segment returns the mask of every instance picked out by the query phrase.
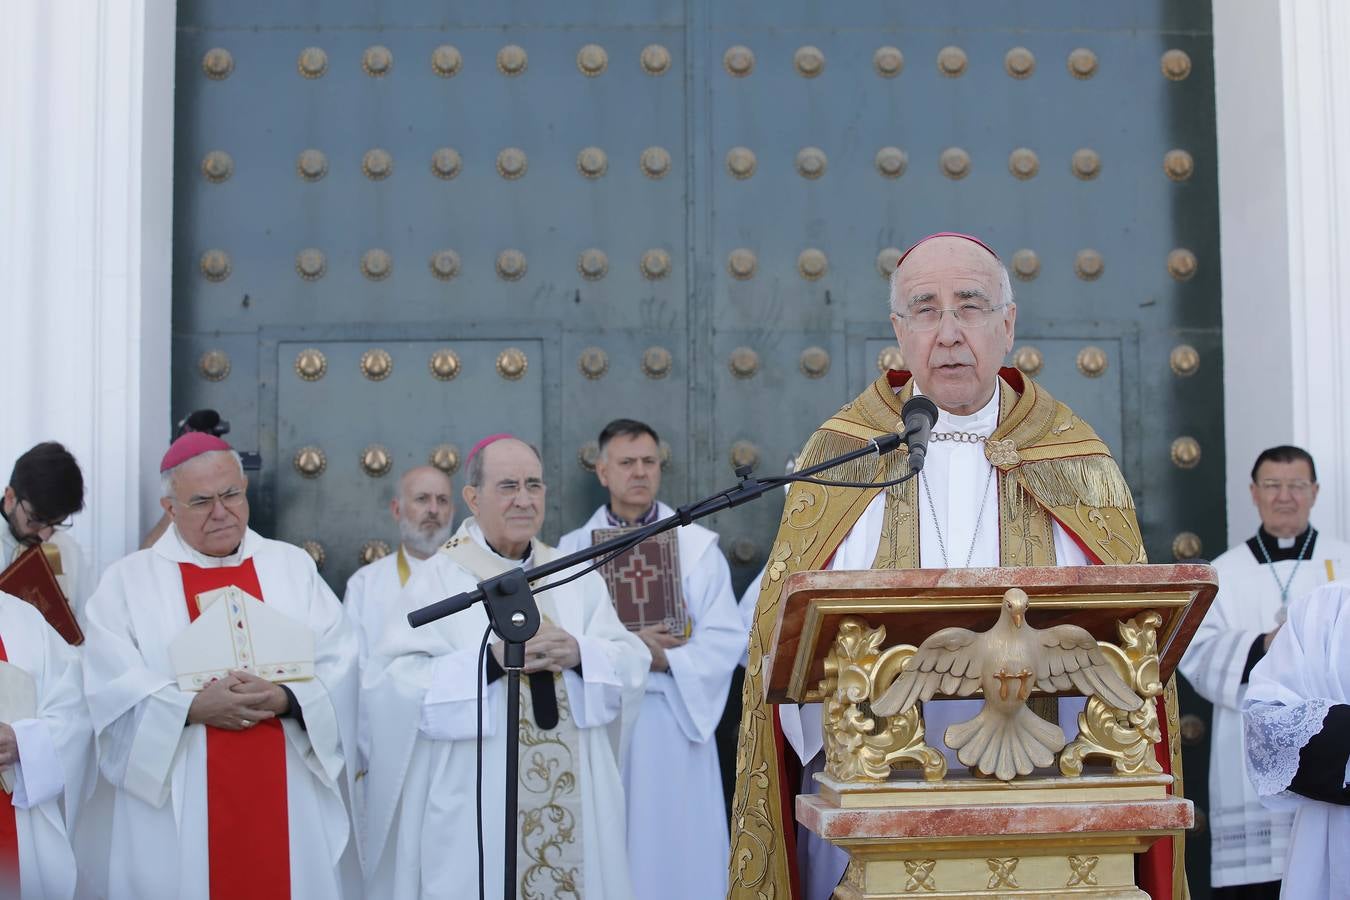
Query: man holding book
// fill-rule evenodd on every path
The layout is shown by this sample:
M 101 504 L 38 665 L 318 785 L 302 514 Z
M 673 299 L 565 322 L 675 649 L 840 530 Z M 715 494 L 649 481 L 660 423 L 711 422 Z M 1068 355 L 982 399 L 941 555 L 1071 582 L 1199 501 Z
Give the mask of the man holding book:
M 730 844 L 714 733 L 726 703 L 731 678 L 748 642 L 731 583 L 729 567 L 718 546 L 717 533 L 693 523 L 666 534 L 664 547 L 655 537 L 606 566 L 605 573 L 625 624 L 647 645 L 652 657 L 646 689 L 623 768 L 629 823 L 627 841 L 635 898 L 644 899 L 721 896 L 725 893 Z M 561 538 L 560 551 L 573 552 L 630 527 L 645 525 L 674 512 L 657 500 L 661 477 L 659 437 L 649 425 L 628 418 L 609 422 L 600 435 L 596 475 L 611 497 L 583 526 Z

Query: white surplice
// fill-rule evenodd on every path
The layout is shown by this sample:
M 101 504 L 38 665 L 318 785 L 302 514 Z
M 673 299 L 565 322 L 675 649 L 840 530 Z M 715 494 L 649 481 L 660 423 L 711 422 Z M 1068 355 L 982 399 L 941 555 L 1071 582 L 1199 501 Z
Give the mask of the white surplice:
M 402 589 L 398 568 L 398 552 L 393 552 L 359 568 L 348 580 L 343 597 L 344 610 L 357 630 L 360 643 L 360 665 L 364 668 L 372 646 L 379 640 L 389 607 L 393 605 Z M 408 565 L 410 576 L 418 571 L 425 561 L 412 556 L 404 549 L 404 557 Z
M 1232 547 L 1212 562 L 1218 574 L 1219 591 L 1179 665 L 1180 671 L 1202 697 L 1213 703 L 1209 781 L 1209 830 L 1211 834 L 1211 884 L 1217 887 L 1271 882 L 1283 877 L 1293 811 L 1265 809 L 1246 774 L 1241 707 L 1248 686 L 1241 681 L 1253 642 L 1275 628 L 1283 605 L 1277 581 L 1289 584 L 1289 600 L 1305 595 L 1338 576 L 1350 576 L 1350 546 L 1318 532 L 1311 557 L 1308 561 L 1280 560 L 1268 565 L 1258 560 L 1245 542 Z
M 984 443 L 933 440 L 928 446 L 924 467 L 917 481 L 920 528 L 920 563 L 923 568 L 998 567 L 1000 562 L 998 492 L 997 476 L 984 454 Z M 780 723 L 786 739 L 803 763 L 802 793 L 816 793 L 819 788 L 812 775 L 823 770 L 823 736 L 820 704 L 779 706 Z M 842 876 L 848 860 L 846 853 L 803 829 L 798 829 L 798 852 L 805 900 L 827 900 Z M 881 540 L 885 503 L 884 490 L 872 500 L 838 547 L 830 563 L 830 570 L 870 570 Z M 955 753 L 940 740 L 948 725 L 974 717 L 981 707 L 981 700 L 953 700 L 924 703 L 924 717 L 929 743 L 945 753 L 950 767 L 963 768 Z M 933 433 L 961 432 L 988 437 L 998 425 L 1000 407 L 998 390 L 981 410 L 969 416 L 956 416 L 940 409 Z M 1056 565 L 1086 565 L 1090 562 L 1080 547 L 1057 522 L 1052 522 Z M 1060 722 L 1070 740 L 1077 736 L 1076 716 L 1086 702 L 1080 697 L 1060 699 Z M 1000 390 L 1010 390 L 1000 379 Z M 816 477 L 829 478 L 828 471 Z
M 115 787 L 108 889 L 111 898 L 206 900 L 209 896 L 205 725 L 187 725 L 187 712 L 196 694 L 179 690 L 168 654 L 169 643 L 190 624 L 179 563 L 207 568 L 238 565 L 252 559 L 266 604 L 309 627 L 315 634 L 316 678 L 287 684 L 303 712 L 305 730 L 292 718 L 284 718 L 292 900 L 342 897 L 356 879 L 356 848 L 346 803 L 352 778 L 356 727 L 357 638 L 339 603 L 304 550 L 248 531 L 238 551 L 228 558 L 207 557 L 189 548 L 172 525 L 152 548 L 134 553 L 111 566 L 88 603 L 85 684 L 103 777 Z
M 506 677 L 487 685 L 477 658 L 488 620 L 481 603 L 416 630 L 408 626 L 407 613 L 434 601 L 473 589 L 480 579 L 441 550 L 412 577 L 393 606 L 363 676 L 362 700 L 369 712 L 372 742 L 366 785 L 367 896 L 383 898 L 460 898 L 474 895 L 478 870 L 475 807 L 477 696 L 483 689 L 482 737 L 483 829 L 486 895 L 502 897 L 506 730 Z M 541 614 L 577 639 L 583 672 L 562 672 L 559 708 L 565 703 L 576 729 L 576 747 L 568 747 L 579 800 L 580 826 L 571 838 L 580 840 L 583 863 L 578 873 L 586 900 L 626 900 L 632 896 L 625 847 L 625 808 L 618 764 L 642 697 L 650 656 L 645 646 L 618 622 L 602 577 L 592 574 L 536 595 Z M 536 540 L 526 561 L 508 560 L 491 552 L 472 518 L 461 524 L 455 539 L 473 541 L 499 572 L 556 559 L 558 552 Z M 518 872 L 523 876 L 532 863 L 518 856 Z M 522 766 L 522 784 L 529 777 L 528 766 Z M 528 800 L 528 785 L 521 789 L 522 802 Z
M 725 707 L 732 674 L 749 641 L 737 607 L 727 563 L 718 546 L 717 533 L 693 523 L 677 530 L 682 590 L 692 629 L 688 643 L 666 651 L 670 671 L 650 673 L 623 770 L 628 812 L 628 852 L 635 897 L 644 900 L 723 896 L 726 892 L 730 849 L 722 782 L 714 733 Z M 566 554 L 592 545 L 591 531 L 611 527 L 603 505 L 582 527 L 561 537 L 559 551 Z M 658 502 L 657 517 L 664 518 L 674 514 L 671 508 Z
M 1248 771 L 1256 791 L 1271 809 L 1292 810 L 1294 817 L 1282 888 L 1282 898 L 1350 898 L 1350 807 L 1309 799 L 1288 790 L 1300 764 L 1300 752 L 1323 728 L 1329 710 L 1334 706 L 1350 704 L 1350 583 L 1330 584 L 1290 603 L 1287 623 L 1280 629 L 1269 650 L 1251 672 L 1243 704 Z M 1350 785 L 1350 768 L 1330 775 Z
M 84 698 L 79 655 L 48 624 L 33 606 L 11 595 L 0 593 L 0 633 L 9 663 L 32 676 L 36 687 L 36 708 L 33 717 L 9 722 L 17 739 L 19 755 L 12 798 L 20 857 L 20 897 L 24 900 L 63 900 L 76 892 L 76 863 L 69 836 L 83 799 L 91 769 L 92 734 Z

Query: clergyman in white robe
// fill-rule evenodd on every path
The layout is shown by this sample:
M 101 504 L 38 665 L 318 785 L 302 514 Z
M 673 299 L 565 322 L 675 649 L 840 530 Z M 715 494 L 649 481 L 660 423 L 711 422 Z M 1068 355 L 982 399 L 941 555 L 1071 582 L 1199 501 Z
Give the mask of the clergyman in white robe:
M 722 896 L 726 892 L 730 844 L 716 742 L 712 739 L 725 707 L 732 674 L 745 651 L 747 635 L 738 610 L 727 563 L 718 546 L 717 533 L 693 523 L 677 530 L 682 589 L 692 630 L 686 644 L 665 650 L 670 671 L 650 672 L 623 769 L 628 815 L 628 850 L 635 897 L 645 900 Z M 592 545 L 591 531 L 612 527 L 603 505 L 582 527 L 561 537 L 559 551 L 566 554 Z M 657 502 L 657 518 L 673 515 L 672 508 Z
M 502 897 L 506 734 L 506 677 L 488 680 L 477 659 L 488 620 L 481 603 L 416 630 L 407 623 L 406 614 L 434 601 L 473 589 L 478 582 L 517 566 L 527 567 L 557 558 L 558 552 L 535 539 L 525 560 L 509 560 L 490 551 L 476 522 L 470 517 L 442 551 L 428 560 L 400 594 L 363 677 L 362 698 L 369 712 L 372 744 L 367 784 L 367 896 L 387 899 L 473 896 L 478 872 L 477 829 L 474 820 L 478 691 L 483 690 L 482 751 L 484 874 L 487 897 Z M 602 578 L 594 573 L 536 595 L 541 616 L 573 636 L 580 649 L 581 671 L 567 670 L 552 678 L 559 718 L 555 729 L 540 729 L 534 719 L 530 680 L 521 678 L 519 803 L 524 821 L 539 827 L 519 829 L 516 851 L 522 896 L 572 896 L 596 900 L 629 900 L 632 894 L 626 855 L 624 796 L 618 768 L 628 730 L 637 713 L 650 660 L 648 649 L 619 623 Z
M 1350 898 L 1350 584 L 1338 581 L 1290 603 L 1287 623 L 1280 629 L 1264 658 L 1252 669 L 1243 705 L 1248 770 L 1257 792 L 1268 807 L 1295 812 L 1281 894 L 1282 898 Z
M 1336 578 L 1350 576 L 1350 545 L 1316 531 L 1300 563 L 1300 543 L 1312 533 L 1284 541 L 1261 530 L 1252 540 L 1234 546 L 1213 561 L 1220 589 L 1178 667 L 1200 695 L 1212 703 L 1208 825 L 1211 836 L 1211 885 L 1217 887 L 1270 883 L 1282 879 L 1293 817 L 1292 809 L 1266 809 L 1247 775 L 1241 710 L 1251 671 L 1264 654 L 1264 636 L 1277 627 L 1286 612 L 1279 588 L 1286 585 L 1291 602 Z
M 999 567 L 1000 563 L 998 493 L 996 483 L 989 485 L 990 466 L 981 443 L 935 440 L 930 443 L 920 481 L 920 561 L 923 568 Z M 813 774 L 824 770 L 823 735 L 820 704 L 784 705 L 778 708 L 782 731 L 803 765 L 802 793 L 819 792 Z M 848 854 L 804 828 L 798 828 L 798 854 L 805 900 L 827 900 L 843 876 Z M 876 496 L 835 551 L 830 570 L 865 570 L 871 567 L 881 540 L 885 506 L 885 491 Z M 1002 381 L 986 405 L 973 415 L 959 416 L 940 409 L 933 433 L 961 432 L 988 437 L 998 425 L 1001 391 L 1010 389 Z M 949 725 L 969 719 L 978 713 L 982 700 L 944 700 L 924 704 L 926 733 L 940 737 Z M 1057 522 L 1052 522 L 1056 565 L 1071 566 L 1090 564 L 1080 547 Z M 1077 736 L 1077 715 L 1087 702 L 1079 696 L 1059 698 L 1060 724 L 1070 742 Z M 939 740 L 933 746 L 943 751 L 951 768 L 964 769 L 953 751 Z
M 180 562 L 207 569 L 253 562 L 265 603 L 313 630 L 316 677 L 286 684 L 302 709 L 304 728 L 293 718 L 283 718 L 291 899 L 327 900 L 344 896 L 344 883 L 359 879 L 347 805 L 355 732 L 357 638 L 336 597 L 318 574 L 312 559 L 302 549 L 246 531 L 239 549 L 229 557 L 209 557 L 190 548 L 172 525 L 151 549 L 136 552 L 109 567 L 88 605 L 85 684 L 102 774 L 115 788 L 109 885 L 112 900 L 204 900 L 210 896 L 207 791 L 207 726 L 187 723 L 188 710 L 196 694 L 179 689 L 169 654 L 170 642 L 190 625 Z
M 91 761 L 92 735 L 84 698 L 79 655 L 49 625 L 33 606 L 11 595 L 0 593 L 0 636 L 8 664 L 24 671 L 34 679 L 36 705 L 33 716 L 9 722 L 17 740 L 19 761 L 12 769 L 14 794 L 0 798 L 0 803 L 12 805 L 19 863 L 19 897 L 23 900 L 69 900 L 76 892 L 76 863 L 69 836 L 86 790 Z

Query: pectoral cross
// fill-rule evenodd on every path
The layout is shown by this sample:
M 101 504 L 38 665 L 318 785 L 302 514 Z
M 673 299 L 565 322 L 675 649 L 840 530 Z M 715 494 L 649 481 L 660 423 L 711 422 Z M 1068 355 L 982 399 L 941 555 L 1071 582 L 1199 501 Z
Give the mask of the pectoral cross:
M 1025 668 L 1015 674 L 1008 674 L 1005 670 L 1001 670 L 992 676 L 1000 682 L 999 696 L 1001 700 L 1007 700 L 1009 696 L 1009 682 L 1014 681 L 1018 682 L 1016 698 L 1020 700 L 1026 700 L 1030 693 L 1030 683 L 1033 677 L 1033 672 Z

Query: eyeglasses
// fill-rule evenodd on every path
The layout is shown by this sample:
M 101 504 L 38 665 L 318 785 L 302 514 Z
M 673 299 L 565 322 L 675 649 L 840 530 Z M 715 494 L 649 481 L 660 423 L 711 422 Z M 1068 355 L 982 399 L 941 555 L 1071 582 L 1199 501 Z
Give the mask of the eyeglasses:
M 41 519 L 35 514 L 31 505 L 26 499 L 19 498 L 19 503 L 22 508 L 30 528 L 36 531 L 49 528 L 55 531 L 65 531 L 70 529 L 74 523 L 69 516 L 54 522 Z
M 1292 495 L 1299 496 L 1307 495 L 1315 484 L 1307 480 L 1282 481 L 1270 479 L 1265 479 L 1257 483 L 1258 488 L 1264 493 L 1277 496 L 1282 490 L 1287 489 Z
M 213 495 L 196 495 L 185 502 L 170 498 L 172 501 L 186 507 L 194 513 L 206 512 L 214 508 L 215 504 L 219 502 L 227 509 L 237 509 L 243 504 L 246 495 L 244 490 L 236 487 Z
M 924 305 L 916 307 L 909 313 L 895 313 L 900 318 L 906 320 L 913 330 L 923 332 L 935 330 L 940 326 L 943 315 L 950 313 L 960 326 L 972 328 L 985 324 L 993 313 L 1005 308 L 1008 304 L 1003 303 L 990 307 L 975 303 L 963 303 L 955 307 L 944 308 L 933 305 Z
M 509 480 L 496 483 L 493 488 L 496 494 L 505 498 L 514 498 L 519 494 L 522 488 L 520 482 Z M 545 489 L 544 481 L 537 479 L 528 479 L 524 484 L 524 490 L 529 496 L 534 497 L 541 496 Z

